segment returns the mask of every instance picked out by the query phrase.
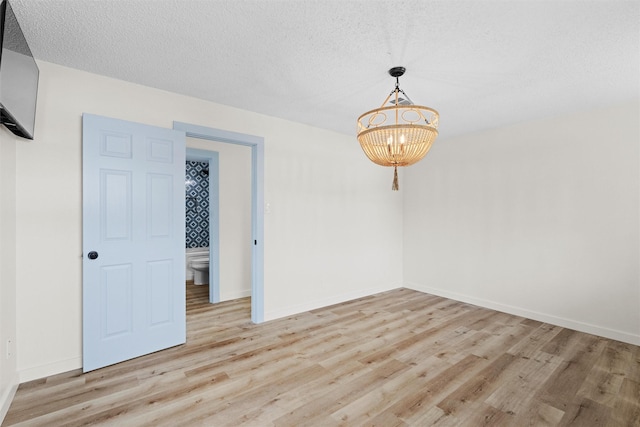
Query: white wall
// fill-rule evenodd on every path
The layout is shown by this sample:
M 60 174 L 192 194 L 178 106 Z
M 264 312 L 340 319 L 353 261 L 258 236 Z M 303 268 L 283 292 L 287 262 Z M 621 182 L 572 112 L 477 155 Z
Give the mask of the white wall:
M 251 147 L 233 144 L 194 138 L 186 138 L 187 147 L 218 152 L 219 168 L 219 206 L 220 282 L 220 302 L 244 297 L 251 295 L 251 261 L 252 239 L 251 216 L 251 168 L 252 162 Z
M 81 367 L 81 114 L 85 112 L 170 128 L 174 120 L 259 136 L 265 139 L 265 199 L 271 206 L 271 213 L 265 217 L 265 274 L 264 291 L 266 320 L 401 286 L 402 250 L 402 195 L 389 191 L 389 170 L 373 165 L 363 155 L 354 136 L 340 134 L 95 75 L 40 61 L 40 84 L 34 142 L 17 145 L 16 172 L 18 187 L 16 198 L 17 330 L 18 357 L 17 364 L 21 382 Z
M 18 377 L 16 359 L 16 258 L 15 254 L 16 242 L 15 226 L 16 222 L 16 185 L 15 172 L 16 146 L 21 140 L 8 131 L 4 126 L 0 126 L 0 423 L 6 414 L 18 384 Z
M 639 202 L 640 180 L 639 171 L 640 119 L 638 99 L 621 105 L 507 127 L 436 142 L 426 160 L 407 169 L 404 204 L 404 281 L 408 287 L 640 345 Z
M 348 299 L 375 292 L 402 286 L 402 194 L 390 191 L 392 171 L 373 164 L 363 154 L 354 136 L 349 135 L 336 137 L 330 132 L 299 125 L 275 129 L 279 144 L 270 147 L 267 157 L 267 166 L 265 200 L 270 206 L 271 213 L 265 216 L 265 274 L 270 283 L 277 284 L 279 292 L 265 292 L 265 319 L 271 319 L 310 309 L 315 301 L 325 305 L 331 304 L 344 297 Z

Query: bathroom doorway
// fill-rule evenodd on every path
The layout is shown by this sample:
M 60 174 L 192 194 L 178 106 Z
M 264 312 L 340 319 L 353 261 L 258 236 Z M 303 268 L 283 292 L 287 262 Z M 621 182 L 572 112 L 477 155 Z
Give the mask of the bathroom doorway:
M 218 202 L 209 202 L 209 207 L 219 207 L 216 220 L 212 214 L 209 222 L 210 230 L 210 286 L 211 291 L 210 299 L 221 301 L 251 296 L 251 318 L 254 323 L 264 322 L 264 294 L 263 290 L 264 264 L 264 211 L 264 143 L 261 137 L 237 133 L 183 123 L 174 122 L 174 129 L 185 131 L 187 138 L 187 159 L 200 160 L 205 159 L 209 165 L 210 198 L 215 194 L 216 188 L 213 179 L 218 172 Z M 227 231 L 233 228 L 234 224 L 243 230 L 235 233 Z M 233 163 L 233 158 L 241 163 Z M 218 159 L 217 168 L 214 162 Z M 215 288 L 216 282 L 218 295 Z
M 185 232 L 186 272 L 185 279 L 188 285 L 201 286 L 198 295 L 207 295 L 210 303 L 216 303 L 220 301 L 219 223 L 219 156 L 217 151 L 202 150 L 186 147 L 185 181 Z M 209 291 L 203 293 L 205 286 Z

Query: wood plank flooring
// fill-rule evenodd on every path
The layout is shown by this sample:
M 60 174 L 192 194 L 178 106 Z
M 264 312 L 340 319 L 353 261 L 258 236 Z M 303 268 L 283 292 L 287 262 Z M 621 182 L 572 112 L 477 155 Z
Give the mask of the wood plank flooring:
M 250 302 L 248 298 L 212 305 L 207 304 L 206 288 L 187 285 L 188 334 L 187 344 L 88 373 L 75 371 L 21 384 L 2 426 L 72 426 L 93 425 L 126 426 L 558 426 L 640 426 L 640 351 L 639 347 L 406 289 L 399 289 L 257 325 L 250 323 Z

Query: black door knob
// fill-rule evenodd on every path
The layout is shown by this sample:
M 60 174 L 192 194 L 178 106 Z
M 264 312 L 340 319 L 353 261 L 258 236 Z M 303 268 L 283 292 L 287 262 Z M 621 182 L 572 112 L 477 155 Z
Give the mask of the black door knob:
M 88 258 L 92 260 L 94 260 L 98 258 L 98 253 L 96 251 L 92 251 L 88 253 Z

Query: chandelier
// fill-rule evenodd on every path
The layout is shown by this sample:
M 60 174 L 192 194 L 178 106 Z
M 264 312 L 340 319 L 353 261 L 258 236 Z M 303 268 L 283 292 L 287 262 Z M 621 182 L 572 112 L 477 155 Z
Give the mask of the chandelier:
M 357 123 L 358 128 L 357 135 L 358 140 L 363 150 L 369 159 L 378 165 L 394 167 L 394 177 L 392 190 L 397 191 L 399 187 L 398 182 L 397 167 L 411 165 L 422 159 L 430 149 L 438 134 L 439 113 L 435 110 L 424 106 L 415 105 L 399 86 L 399 78 L 407 70 L 403 67 L 394 67 L 388 71 L 391 76 L 396 78 L 395 87 L 379 108 L 366 112 L 359 117 Z

